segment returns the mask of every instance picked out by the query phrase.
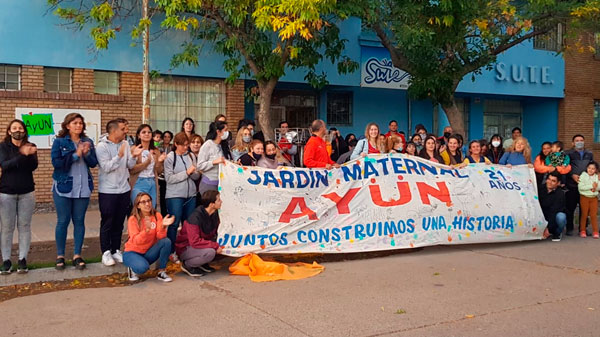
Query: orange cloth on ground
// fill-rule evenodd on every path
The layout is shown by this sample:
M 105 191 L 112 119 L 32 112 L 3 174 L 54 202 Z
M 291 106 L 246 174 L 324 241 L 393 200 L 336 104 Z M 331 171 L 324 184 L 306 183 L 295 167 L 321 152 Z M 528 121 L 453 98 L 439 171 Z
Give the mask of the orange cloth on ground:
M 231 275 L 248 275 L 253 282 L 260 282 L 280 280 L 293 280 L 306 278 L 314 276 L 320 273 L 324 270 L 324 266 L 320 265 L 315 262 L 311 264 L 301 263 L 286 264 L 275 262 L 270 262 L 262 260 L 258 255 L 250 253 L 236 260 L 229 268 Z

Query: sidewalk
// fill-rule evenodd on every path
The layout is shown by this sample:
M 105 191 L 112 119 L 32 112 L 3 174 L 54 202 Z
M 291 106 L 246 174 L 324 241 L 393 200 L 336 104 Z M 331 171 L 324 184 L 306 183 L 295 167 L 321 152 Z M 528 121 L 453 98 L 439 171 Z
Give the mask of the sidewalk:
M 32 242 L 55 241 L 55 229 L 57 221 L 56 212 L 51 212 L 49 213 L 34 213 L 32 217 L 31 227 L 32 235 Z M 96 208 L 94 209 L 88 209 L 85 220 L 85 238 L 95 238 L 99 237 L 100 221 L 100 211 Z M 73 239 L 73 226 L 71 222 L 68 229 L 67 239 Z M 13 244 L 18 243 L 18 231 L 15 231 L 13 238 Z

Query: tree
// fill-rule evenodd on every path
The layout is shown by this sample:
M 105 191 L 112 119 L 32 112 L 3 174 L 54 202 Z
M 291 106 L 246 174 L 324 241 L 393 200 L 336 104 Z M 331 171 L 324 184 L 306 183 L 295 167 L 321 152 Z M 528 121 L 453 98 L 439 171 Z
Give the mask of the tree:
M 223 65 L 229 76 L 226 81 L 231 83 L 243 75 L 249 76 L 257 82 L 259 103 L 258 122 L 267 139 L 274 139 L 273 129 L 270 123 L 270 108 L 272 95 L 276 85 L 287 70 L 306 69 L 305 80 L 314 87 L 319 88 L 327 84 L 326 74 L 317 72 L 316 66 L 324 59 L 337 64 L 338 71 L 342 74 L 355 71 L 359 64 L 342 55 L 347 41 L 339 37 L 339 31 L 334 14 L 336 10 L 336 0 L 192 0 L 182 1 L 156 0 L 159 7 L 167 16 L 162 23 L 162 27 L 190 31 L 190 41 L 185 44 L 182 52 L 174 56 L 172 65 L 177 66 L 181 64 L 198 65 L 202 47 L 207 41 L 211 42 L 212 48 L 226 58 Z
M 581 1 L 537 0 L 517 1 L 501 0 L 497 1 L 481 0 L 351 0 L 344 2 L 347 10 L 363 19 L 363 25 L 375 32 L 382 44 L 390 53 L 393 65 L 411 74 L 409 94 L 418 99 L 429 99 L 442 106 L 455 132 L 464 133 L 464 116 L 455 103 L 454 95 L 461 80 L 470 74 L 472 80 L 485 69 L 490 70 L 499 54 L 534 37 L 549 33 L 560 24 L 577 24 L 572 27 L 586 28 L 599 17 L 600 0 Z

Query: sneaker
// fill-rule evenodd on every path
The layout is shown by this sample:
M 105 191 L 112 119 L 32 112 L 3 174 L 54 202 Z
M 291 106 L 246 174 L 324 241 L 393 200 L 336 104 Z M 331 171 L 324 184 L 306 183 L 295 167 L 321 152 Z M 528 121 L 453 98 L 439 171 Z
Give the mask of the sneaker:
M 19 274 L 23 274 L 28 272 L 28 268 L 27 266 L 26 259 L 24 258 L 19 260 L 18 261 L 17 273 Z
M 190 276 L 195 277 L 199 277 L 204 276 L 204 273 L 198 268 L 194 268 L 186 266 L 184 262 L 181 266 L 181 270 Z
M 586 231 L 581 231 L 579 235 L 581 238 L 586 238 L 587 236 L 587 235 Z
M 108 250 L 104 252 L 102 256 L 102 263 L 106 266 L 113 266 L 115 265 L 115 261 L 110 251 L 111 250 Z
M 0 275 L 7 275 L 11 274 L 11 272 L 12 264 L 10 260 L 5 260 L 0 268 Z
M 561 241 L 562 235 L 560 234 L 556 235 L 553 235 L 552 237 L 552 241 L 555 242 L 559 242 Z
M 157 279 L 163 282 L 171 282 L 172 280 L 172 278 L 164 271 L 158 272 Z
M 174 263 L 179 264 L 181 264 L 181 262 L 176 253 L 172 253 L 169 257 L 169 260 Z
M 200 270 L 205 273 L 211 273 L 216 271 L 217 270 L 213 268 L 207 263 L 199 267 Z
M 598 232 L 594 232 L 593 234 L 593 238 L 595 239 L 599 239 L 600 238 L 600 234 Z
M 567 236 L 572 236 L 573 234 L 573 230 L 567 230 L 566 233 Z
M 116 251 L 113 255 L 112 253 L 112 258 L 113 258 L 115 262 L 122 263 L 123 263 L 123 259 L 122 252 L 120 250 L 116 250 Z
M 128 277 L 129 281 L 138 281 L 139 279 L 138 275 L 130 268 L 128 267 L 127 269 L 128 273 Z

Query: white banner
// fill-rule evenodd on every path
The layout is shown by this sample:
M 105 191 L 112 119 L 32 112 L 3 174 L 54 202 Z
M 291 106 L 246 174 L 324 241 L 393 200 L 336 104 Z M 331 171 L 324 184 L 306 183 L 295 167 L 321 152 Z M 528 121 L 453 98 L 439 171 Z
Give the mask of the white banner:
M 23 121 L 26 125 L 29 136 L 29 141 L 36 144 L 39 149 L 51 149 L 53 141 L 58 133 L 61 129 L 61 124 L 67 114 L 76 112 L 81 114 L 84 117 L 86 125 L 86 135 L 93 140 L 96 145 L 102 132 L 101 119 L 101 110 L 71 109 L 37 108 L 15 108 L 15 118 Z
M 526 166 L 505 167 L 496 165 L 472 164 L 462 169 L 454 169 L 411 156 L 390 154 L 373 156 L 348 163 L 337 170 L 289 168 L 271 170 L 255 167 L 241 167 L 231 163 L 220 166 L 220 186 L 222 205 L 218 240 L 226 255 L 239 256 L 249 253 L 337 253 L 373 251 L 436 245 L 515 241 L 540 239 L 547 224 L 538 201 L 534 171 Z

